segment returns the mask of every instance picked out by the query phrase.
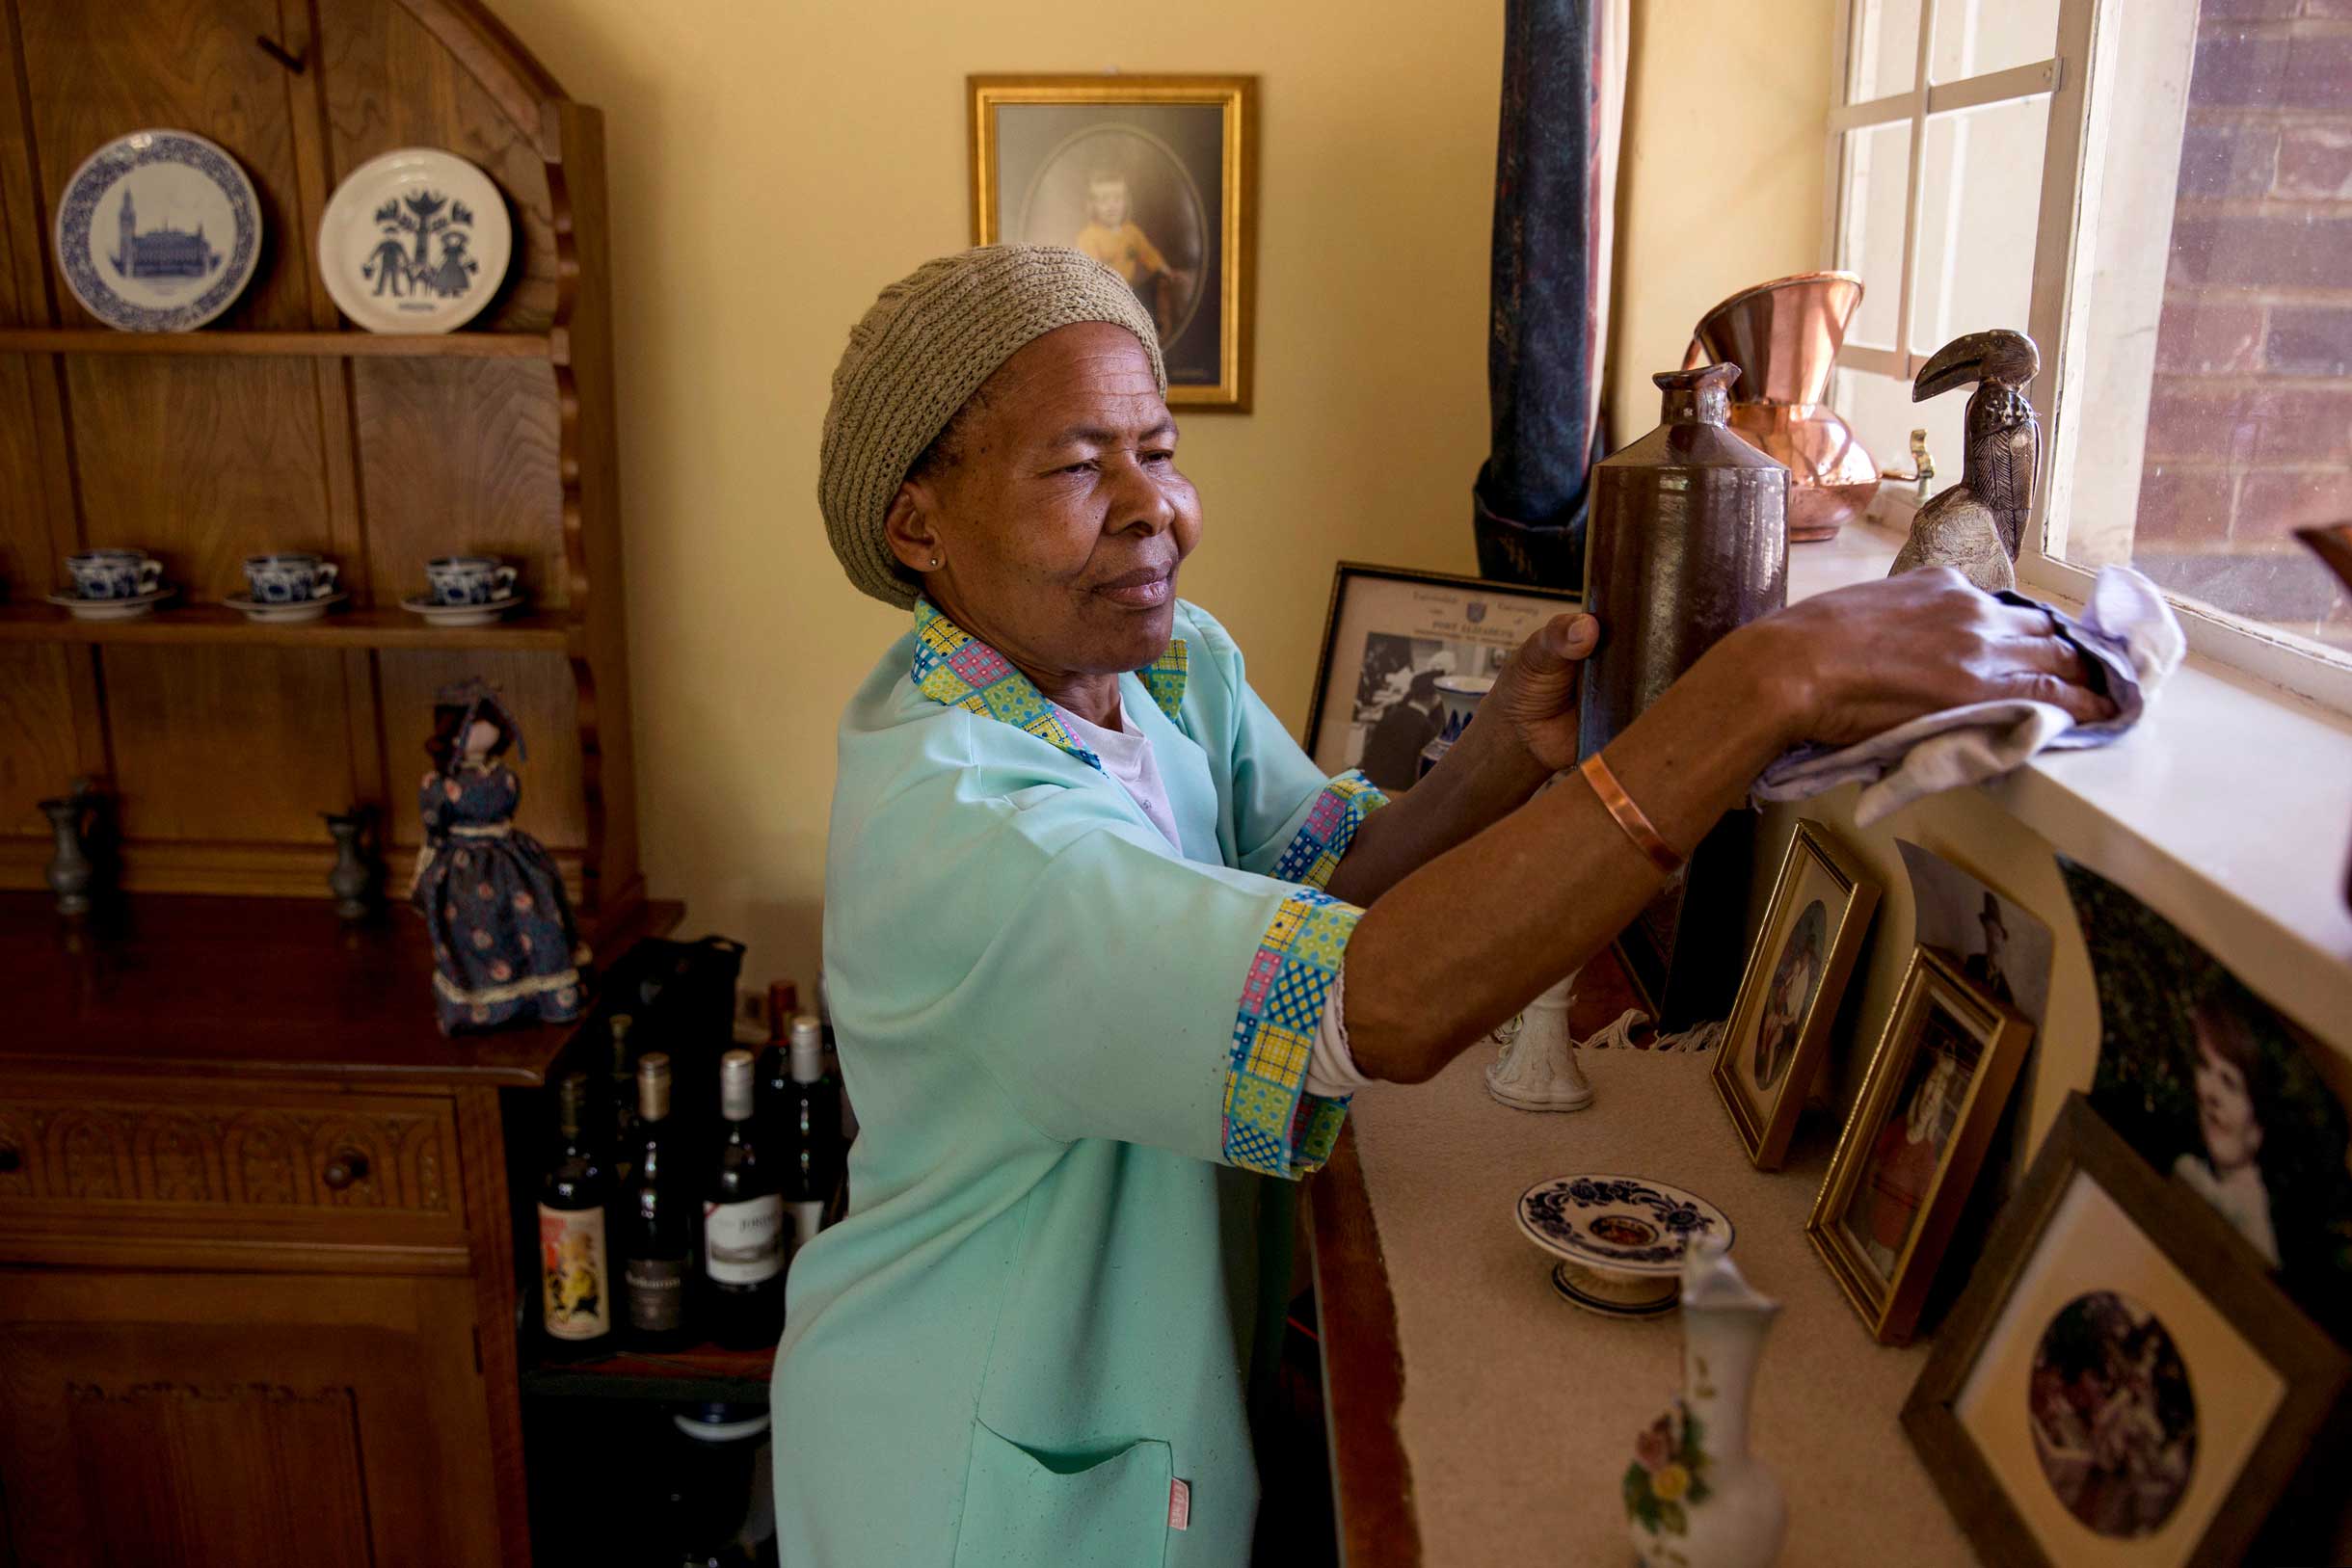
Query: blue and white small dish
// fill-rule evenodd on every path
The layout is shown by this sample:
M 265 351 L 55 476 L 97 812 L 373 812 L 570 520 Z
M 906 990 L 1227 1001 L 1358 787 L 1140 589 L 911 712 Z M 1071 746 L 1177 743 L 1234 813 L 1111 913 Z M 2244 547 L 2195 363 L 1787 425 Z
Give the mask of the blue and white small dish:
M 499 289 L 512 255 L 512 227 L 502 194 L 483 171 L 464 158 L 438 148 L 413 147 L 387 152 L 360 166 L 334 190 L 319 226 L 317 260 L 329 292 L 343 314 L 361 329 L 380 333 L 449 332 L 480 312 Z
M 284 625 L 306 623 L 321 619 L 333 605 L 344 601 L 349 596 L 340 592 L 328 592 L 304 600 L 282 600 L 265 601 L 247 597 L 232 596 L 223 599 L 224 604 L 245 616 L 248 621 L 259 625 Z
M 524 596 L 511 592 L 486 602 L 441 603 L 429 594 L 401 599 L 401 608 L 418 616 L 430 625 L 445 627 L 465 627 L 490 625 L 526 601 Z
M 123 598 L 93 598 L 70 592 L 54 593 L 43 597 L 46 602 L 67 609 L 74 619 L 93 622 L 118 622 L 137 619 L 147 615 L 155 605 L 177 594 L 177 587 L 168 584 L 160 584 L 151 590 Z
M 1649 1317 L 1671 1310 L 1678 1297 L 1680 1267 L 1685 1247 L 1702 1236 L 1730 1244 L 1735 1234 L 1731 1219 L 1707 1200 L 1671 1184 L 1640 1176 L 1588 1174 L 1554 1178 L 1531 1186 L 1515 1203 L 1518 1226 L 1537 1246 L 1560 1260 L 1553 1276 L 1554 1289 L 1575 1305 L 1610 1316 Z
M 75 298 L 97 319 L 123 332 L 179 332 L 199 328 L 226 311 L 251 280 L 259 261 L 263 229 L 255 190 L 238 163 L 217 144 L 185 131 L 150 128 L 120 137 L 91 153 L 65 187 L 53 234 L 62 272 Z

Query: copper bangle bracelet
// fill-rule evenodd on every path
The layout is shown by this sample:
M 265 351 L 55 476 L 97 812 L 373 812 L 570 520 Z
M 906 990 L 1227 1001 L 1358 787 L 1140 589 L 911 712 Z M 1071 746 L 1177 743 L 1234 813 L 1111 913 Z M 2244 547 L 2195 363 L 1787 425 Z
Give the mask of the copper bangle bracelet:
M 1584 759 L 1579 768 L 1603 806 L 1635 844 L 1662 872 L 1670 875 L 1682 866 L 1683 857 L 1667 842 L 1638 805 L 1631 799 L 1598 751 Z

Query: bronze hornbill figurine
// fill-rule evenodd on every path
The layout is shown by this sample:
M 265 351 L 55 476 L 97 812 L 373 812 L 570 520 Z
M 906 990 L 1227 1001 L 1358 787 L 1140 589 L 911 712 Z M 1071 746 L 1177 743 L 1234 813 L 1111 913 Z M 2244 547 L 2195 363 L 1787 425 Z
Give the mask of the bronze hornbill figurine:
M 1957 338 L 1932 357 L 1914 381 L 1914 403 L 1972 382 L 1978 385 L 1966 408 L 1962 483 L 1933 497 L 1920 509 L 1890 574 L 1949 564 L 1988 592 L 2015 587 L 2014 564 L 2030 509 L 2041 446 L 2040 424 L 2024 390 L 2039 371 L 2039 351 L 2030 337 L 2012 330 L 1991 330 Z

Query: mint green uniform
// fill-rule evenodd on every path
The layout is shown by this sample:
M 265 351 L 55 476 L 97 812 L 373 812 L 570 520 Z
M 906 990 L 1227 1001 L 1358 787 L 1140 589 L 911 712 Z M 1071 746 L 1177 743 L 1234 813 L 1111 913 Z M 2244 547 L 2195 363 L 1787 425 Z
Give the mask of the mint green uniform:
M 925 605 L 857 694 L 842 725 L 825 911 L 826 982 L 846 1082 L 862 1126 L 850 1161 L 851 1213 L 792 1259 L 786 1332 L 774 1380 L 778 1525 L 787 1568 L 1243 1564 L 1260 1498 L 1243 1399 L 1260 1312 L 1258 1211 L 1267 1178 L 1301 1176 L 1326 1158 L 1347 1106 L 1303 1092 L 1307 1053 L 1358 910 L 1318 892 L 1378 794 L 1357 775 L 1322 776 L 1244 682 L 1241 653 L 1211 617 L 1181 603 L 1168 654 L 1121 682 L 1123 710 L 1149 737 L 1183 837 L 1181 857 L 1002 657 Z M 1189 1485 L 1188 1526 L 1171 1528 L 1171 1481 Z

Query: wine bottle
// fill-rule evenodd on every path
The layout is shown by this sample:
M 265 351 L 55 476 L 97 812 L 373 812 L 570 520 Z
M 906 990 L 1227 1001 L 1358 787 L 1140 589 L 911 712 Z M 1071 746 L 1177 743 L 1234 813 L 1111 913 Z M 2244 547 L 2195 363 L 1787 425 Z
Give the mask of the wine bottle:
M 821 1023 L 814 1015 L 803 1014 L 792 1020 L 784 1069 L 769 1125 L 784 1155 L 780 1183 L 793 1229 L 793 1251 L 813 1240 L 822 1225 L 824 1210 L 838 1182 L 842 1162 L 839 1082 L 824 1071 Z
M 727 1050 L 720 1062 L 722 1135 L 709 1165 L 704 1192 L 703 1278 L 709 1308 L 711 1337 L 722 1346 L 744 1349 L 772 1347 L 781 1336 L 784 1299 L 783 1205 L 771 1161 L 763 1160 L 755 1120 L 755 1060 L 749 1051 Z
M 630 1177 L 636 1146 L 636 1106 L 639 1095 L 628 1038 L 633 1022 L 629 1014 L 615 1014 L 607 1020 L 609 1057 L 609 1108 L 613 1124 L 614 1176 L 617 1183 L 626 1185 Z
M 626 1296 L 628 1338 L 632 1344 L 645 1349 L 673 1348 L 691 1342 L 686 1290 L 693 1252 L 692 1192 L 676 1164 L 676 1151 L 668 1147 L 673 1126 L 669 1118 L 672 1081 L 670 1059 L 662 1052 L 647 1052 L 637 1063 L 635 1081 L 638 1143 L 633 1175 L 623 1189 L 619 1244 Z
M 589 1079 L 583 1073 L 565 1076 L 557 1091 L 559 1148 L 543 1172 L 538 1206 L 542 1281 L 543 1326 L 548 1335 L 570 1351 L 592 1351 L 609 1342 L 613 1325 L 606 1217 L 612 1183 L 601 1150 L 588 1132 Z

